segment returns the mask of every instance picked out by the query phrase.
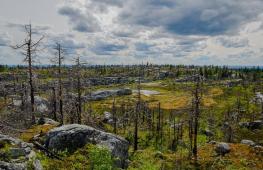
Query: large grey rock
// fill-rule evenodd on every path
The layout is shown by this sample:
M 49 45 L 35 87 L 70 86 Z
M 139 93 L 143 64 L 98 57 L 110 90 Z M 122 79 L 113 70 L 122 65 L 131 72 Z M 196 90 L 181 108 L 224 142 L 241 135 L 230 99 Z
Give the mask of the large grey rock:
M 217 145 L 215 149 L 216 152 L 220 155 L 225 155 L 225 154 L 230 152 L 231 149 L 230 148 L 229 144 L 222 142 L 218 144 Z
M 105 99 L 112 96 L 119 96 L 128 95 L 132 94 L 132 91 L 133 90 L 125 88 L 127 89 L 123 89 L 109 90 L 102 90 L 91 93 L 91 94 L 84 97 L 85 100 L 89 100 L 96 101 Z
M 35 96 L 34 98 L 35 102 L 35 107 L 37 112 L 44 113 L 48 112 L 48 107 L 49 103 L 47 99 L 44 98 L 39 96 Z M 13 105 L 17 107 L 20 107 L 22 105 L 22 101 L 20 96 L 14 96 L 16 95 L 12 96 L 13 100 L 11 101 L 13 101 Z M 29 105 L 30 104 L 30 100 L 31 100 L 29 96 L 28 98 L 25 102 L 26 105 Z
M 258 129 L 262 129 L 263 127 L 263 121 L 261 120 L 255 120 L 257 121 L 249 122 L 243 122 L 239 123 L 239 126 L 243 128 L 247 128 L 253 130 Z
M 251 140 L 243 140 L 242 139 L 241 144 L 243 144 L 251 146 L 255 146 L 255 143 Z
M 3 159 L 5 160 L 0 159 L 0 169 L 7 170 L 26 170 L 29 162 L 32 160 L 34 163 L 34 161 L 38 161 L 38 163 L 36 164 L 34 165 L 33 163 L 33 168 L 36 170 L 42 170 L 41 167 L 42 167 L 40 162 L 36 159 L 36 155 L 32 148 L 33 148 L 33 145 L 29 143 L 23 142 L 22 140 L 5 135 L 0 134 L 0 142 L 3 144 L 8 144 L 8 150 L 5 151 L 6 153 L 7 151 L 10 156 L 10 158 L 8 159 Z M 37 165 L 37 166 L 38 167 L 34 166 Z
M 100 146 L 104 146 L 108 148 L 111 152 L 114 157 L 118 159 L 115 164 L 119 167 L 124 168 L 126 163 L 125 163 L 128 158 L 128 152 L 129 142 L 124 139 L 118 136 L 98 130 L 94 128 L 85 125 L 73 124 L 69 124 L 71 125 L 66 125 L 53 129 L 47 133 L 45 145 L 48 149 L 60 151 L 63 150 L 73 151 L 89 143 L 95 144 Z

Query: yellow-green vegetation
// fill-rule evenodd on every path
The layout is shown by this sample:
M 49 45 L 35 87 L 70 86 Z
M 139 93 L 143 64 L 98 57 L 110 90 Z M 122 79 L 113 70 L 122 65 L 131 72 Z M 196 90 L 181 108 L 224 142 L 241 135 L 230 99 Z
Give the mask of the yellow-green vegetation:
M 47 132 L 55 127 L 54 125 L 46 124 L 42 125 L 36 125 L 32 127 L 25 132 L 22 133 L 20 137 L 23 141 L 27 142 L 31 141 L 34 136 L 39 134 L 42 135 L 46 134 Z
M 67 151 L 61 152 L 58 153 L 61 160 L 56 159 L 52 159 L 48 157 L 42 153 L 38 152 L 37 154 L 37 158 L 41 161 L 42 164 L 44 169 L 51 170 L 92 170 L 112 170 L 117 168 L 114 168 L 114 160 L 111 155 L 111 154 L 108 149 L 98 146 L 89 144 L 79 149 L 73 153 L 68 153 Z
M 131 162 L 129 166 L 128 170 L 158 170 L 161 168 L 162 164 L 164 161 L 165 160 L 159 158 L 163 155 L 160 154 L 160 155 L 155 154 L 158 153 L 153 149 L 155 148 L 147 148 L 149 149 L 139 150 L 137 151 L 130 156 Z
M 240 144 L 230 144 L 231 149 L 230 153 L 223 156 L 218 156 L 214 150 L 216 145 L 206 144 L 199 148 L 198 155 L 198 169 L 207 170 L 205 169 L 218 170 L 263 170 L 262 158 L 263 160 L 262 150 L 261 153 L 256 152 L 253 148 L 246 145 Z M 194 165 L 194 160 L 190 158 L 186 149 L 180 147 L 176 153 L 170 151 L 160 152 L 153 148 L 148 148 L 143 150 L 139 150 L 131 155 L 131 162 L 128 170 L 156 170 L 163 169 L 168 170 L 181 169 L 186 170 L 197 169 Z
M 246 145 L 240 144 L 230 144 L 231 149 L 230 153 L 225 155 L 226 156 L 216 156 L 216 154 L 214 151 L 215 146 L 213 145 L 208 144 L 203 146 L 199 149 L 199 163 L 201 167 L 201 169 L 226 169 L 233 170 L 231 169 L 242 170 L 240 169 L 249 170 L 262 170 L 263 168 L 263 162 L 262 164 L 263 156 L 263 152 L 259 153 L 252 147 Z
M 159 92 L 160 94 L 147 95 L 142 94 L 141 97 L 143 101 L 147 102 L 150 108 L 157 108 L 159 101 L 161 104 L 161 108 L 167 110 L 174 109 L 178 110 L 183 109 L 187 107 L 190 107 L 192 95 L 190 89 L 186 89 L 187 84 L 183 85 L 178 84 L 175 90 L 171 89 L 166 82 L 157 81 L 152 83 L 142 83 L 141 89 L 146 90 L 151 90 Z M 219 85 L 214 87 L 206 87 L 207 92 L 203 95 L 203 105 L 206 107 L 210 107 L 217 104 L 216 98 L 224 93 L 223 89 Z M 112 97 L 104 100 L 91 102 L 92 108 L 98 112 L 111 108 L 113 101 Z M 137 101 L 137 94 L 126 96 L 119 96 L 115 97 L 116 105 L 127 102 L 134 103 Z M 102 86 L 98 89 L 108 89 L 121 88 L 116 86 L 108 87 Z M 137 84 L 133 84 L 125 86 L 135 90 L 137 89 Z
M 253 97 L 253 85 L 247 86 L 241 86 L 227 87 L 220 85 L 214 85 L 204 84 L 201 109 L 199 130 L 208 128 L 208 119 L 212 119 L 217 122 L 213 123 L 215 133 L 212 139 L 220 141 L 224 141 L 224 133 L 220 127 L 224 119 L 226 113 L 230 110 L 231 113 L 236 113 L 239 101 L 243 107 L 239 110 L 247 110 L 243 116 L 241 121 L 250 121 L 253 117 L 258 117 L 259 109 L 255 104 L 250 102 Z M 194 162 L 189 155 L 189 138 L 187 129 L 184 130 L 182 137 L 184 145 L 178 147 L 175 153 L 168 149 L 171 144 L 172 136 L 172 129 L 169 124 L 163 124 L 163 134 L 164 138 L 161 145 L 156 147 L 155 138 L 145 125 L 141 124 L 138 131 L 139 141 L 139 148 L 142 149 L 135 152 L 131 152 L 129 169 L 178 169 L 195 169 Z M 262 154 L 257 155 L 252 147 L 239 144 L 231 144 L 232 151 L 224 157 L 216 156 L 213 145 L 207 144 L 208 138 L 204 135 L 198 134 L 198 159 L 199 169 L 257 169 L 262 169 L 262 162 L 263 158 Z M 142 95 L 141 99 L 146 102 L 151 109 L 157 109 L 159 101 L 164 115 L 164 120 L 169 119 L 169 110 L 183 110 L 191 107 L 191 98 L 192 100 L 191 87 L 195 84 L 176 84 L 170 85 L 167 81 L 159 82 L 149 83 L 142 83 L 142 89 L 158 91 L 161 94 L 149 95 Z M 239 142 L 243 139 L 250 139 L 258 143 L 262 143 L 263 135 L 263 130 L 252 131 L 247 129 L 240 129 L 237 124 L 234 130 L 235 136 L 235 142 Z M 97 113 L 101 113 L 106 110 L 111 111 L 113 99 L 112 97 L 105 100 L 91 102 L 92 107 Z M 116 107 L 120 107 L 122 103 L 129 104 L 133 107 L 138 97 L 137 93 L 129 96 L 121 96 L 115 97 Z M 118 134 L 133 142 L 133 131 L 134 127 L 127 127 L 125 134 L 119 126 Z M 187 117 L 188 115 L 187 111 L 182 111 L 176 118 L 176 122 Z M 113 130 L 111 125 L 105 124 L 105 130 L 112 132 Z M 136 83 L 128 86 L 129 87 L 136 90 Z M 248 101 L 250 106 L 246 109 Z M 188 85 L 190 88 L 183 87 Z M 162 151 L 159 154 L 158 150 Z M 254 158 L 251 161 L 250 157 Z
M 11 144 L 8 143 L 4 141 L 1 141 L 0 144 L 0 161 L 9 161 L 10 159 L 10 152 L 9 151 Z

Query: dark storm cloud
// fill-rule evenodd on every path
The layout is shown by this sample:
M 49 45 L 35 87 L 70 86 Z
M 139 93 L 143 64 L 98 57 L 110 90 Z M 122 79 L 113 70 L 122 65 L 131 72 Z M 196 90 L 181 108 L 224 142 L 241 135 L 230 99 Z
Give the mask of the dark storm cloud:
M 178 51 L 188 52 L 191 52 L 198 51 L 202 50 L 207 47 L 206 39 L 202 38 L 186 38 L 184 39 L 183 39 L 178 42 L 177 41 L 176 47 L 181 50 Z
M 129 0 L 124 6 L 119 16 L 119 21 L 124 24 L 130 24 L 143 25 L 149 27 L 161 27 L 171 33 L 183 35 L 218 35 L 228 33 L 235 33 L 242 24 L 254 19 L 263 11 L 263 1 L 261 0 L 197 0 L 183 0 L 185 1 L 177 0 Z
M 67 5 L 60 7 L 58 10 L 59 14 L 67 16 L 69 19 L 69 23 L 73 25 L 72 26 L 75 31 L 82 32 L 95 32 L 100 31 L 100 27 L 98 23 L 96 18 L 90 13 L 86 11 L 84 12 L 77 8 L 73 7 L 69 5 Z
M 41 34 L 45 33 L 50 30 L 51 30 L 51 27 L 50 26 L 40 25 L 34 25 L 34 23 L 32 23 L 32 33 L 37 34 Z M 23 23 L 25 24 L 18 23 L 14 23 L 8 22 L 6 25 L 6 27 L 10 28 L 14 28 L 19 30 L 23 32 L 25 31 L 25 26 L 30 24 L 28 23 Z
M 119 45 L 112 43 L 101 42 L 98 42 L 94 45 L 96 46 L 91 47 L 91 51 L 98 55 L 111 55 L 115 53 L 128 48 L 126 45 Z
M 46 42 L 44 44 L 45 49 L 47 49 L 47 54 L 52 54 L 52 55 L 57 52 L 56 51 L 55 48 L 57 47 L 57 43 L 59 43 L 61 46 L 63 52 L 65 56 L 75 55 L 76 54 L 78 50 L 84 49 L 86 46 L 83 42 L 77 41 L 74 35 L 72 34 L 59 34 L 49 33 L 45 38 Z
M 123 0 L 92 0 L 93 3 L 101 4 L 105 5 L 109 5 L 114 6 L 122 7 L 122 6 L 124 2 Z

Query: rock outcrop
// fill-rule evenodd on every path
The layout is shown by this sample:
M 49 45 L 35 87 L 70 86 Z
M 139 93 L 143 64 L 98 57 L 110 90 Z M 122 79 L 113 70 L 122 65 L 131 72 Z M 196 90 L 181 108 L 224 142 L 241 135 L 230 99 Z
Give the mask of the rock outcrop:
M 19 139 L 14 138 L 9 136 L 0 134 L 0 169 L 7 170 L 26 170 L 30 163 L 32 163 L 35 170 L 41 170 L 43 169 L 41 164 L 39 160 L 36 159 L 36 155 L 34 151 L 32 149 L 33 145 L 22 141 Z
M 37 112 L 44 113 L 48 112 L 49 107 L 48 109 L 49 104 L 47 99 L 44 98 L 39 96 L 35 96 L 34 98 L 35 102 L 35 107 Z M 11 98 L 13 99 L 12 102 L 13 100 L 13 105 L 17 107 L 20 107 L 22 105 L 22 101 L 20 96 L 13 95 Z M 25 106 L 31 105 L 30 104 L 30 98 L 28 98 L 25 102 Z
M 230 148 L 229 144 L 222 142 L 220 143 L 218 143 L 215 149 L 216 153 L 218 153 L 220 155 L 224 155 L 230 152 L 231 149 Z
M 257 121 L 249 122 L 243 122 L 239 123 L 239 126 L 243 128 L 247 128 L 251 130 L 259 129 L 263 129 L 263 121 L 261 120 L 255 120 Z
M 98 130 L 94 128 L 85 125 L 73 124 L 69 124 L 71 125 L 66 125 L 53 129 L 47 133 L 45 145 L 48 149 L 60 151 L 63 150 L 74 151 L 79 148 L 89 143 L 94 144 L 101 146 L 104 146 L 109 149 L 114 157 L 117 158 L 116 164 L 117 166 L 122 168 L 126 167 L 126 161 L 128 158 L 128 148 L 129 146 L 128 141 L 118 136 Z
M 105 99 L 112 96 L 116 96 L 131 95 L 133 90 L 125 88 L 127 89 L 108 90 L 103 90 L 94 92 L 89 95 L 85 96 L 84 99 L 88 101 L 96 101 Z
M 255 146 L 255 143 L 251 140 L 243 140 L 242 139 L 241 144 L 243 144 L 251 146 Z

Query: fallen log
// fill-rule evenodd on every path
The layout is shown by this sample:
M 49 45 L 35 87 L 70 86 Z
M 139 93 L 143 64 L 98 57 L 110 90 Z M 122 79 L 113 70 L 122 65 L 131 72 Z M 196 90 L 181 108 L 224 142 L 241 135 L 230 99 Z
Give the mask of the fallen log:
M 59 160 L 62 160 L 57 154 L 49 150 L 43 146 L 39 143 L 35 141 L 33 141 L 34 146 L 38 149 L 46 153 L 47 155 L 48 156 L 52 158 L 55 158 Z

